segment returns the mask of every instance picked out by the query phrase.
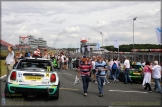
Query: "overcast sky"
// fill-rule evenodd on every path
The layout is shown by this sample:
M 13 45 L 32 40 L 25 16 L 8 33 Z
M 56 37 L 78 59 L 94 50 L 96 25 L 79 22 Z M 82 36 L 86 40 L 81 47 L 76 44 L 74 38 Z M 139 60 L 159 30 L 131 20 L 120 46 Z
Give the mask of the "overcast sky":
M 47 41 L 47 45 L 53 47 L 60 48 L 65 47 L 63 48 L 72 47 L 79 47 L 79 42 L 82 37 L 86 38 L 90 38 L 89 42 L 98 43 L 102 44 L 102 35 L 99 33 L 102 32 L 104 37 L 104 45 L 113 45 L 113 39 L 119 39 L 119 45 L 126 44 L 133 44 L 133 18 L 137 16 L 137 20 L 134 21 L 134 44 L 143 44 L 147 43 L 154 44 L 158 44 L 157 39 L 155 31 L 155 28 L 160 27 L 161 19 L 161 6 L 160 1 L 148 1 L 142 2 L 138 1 L 134 2 L 122 1 L 124 2 L 99 1 L 79 1 L 75 2 L 69 1 L 54 1 L 42 2 L 44 1 L 33 2 L 29 1 L 29 2 L 20 2 L 13 1 L 15 2 L 8 1 L 6 2 L 2 1 L 1 4 L 1 39 L 13 44 L 18 44 L 19 36 L 23 36 L 30 35 L 35 36 L 35 38 L 42 38 Z

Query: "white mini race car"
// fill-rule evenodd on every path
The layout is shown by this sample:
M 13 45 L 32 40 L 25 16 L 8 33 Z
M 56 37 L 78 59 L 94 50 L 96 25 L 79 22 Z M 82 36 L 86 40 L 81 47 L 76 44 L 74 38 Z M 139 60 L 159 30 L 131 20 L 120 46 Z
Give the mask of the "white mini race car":
M 10 97 L 18 95 L 27 95 L 27 97 L 36 97 L 40 91 L 40 94 L 44 93 L 48 95 L 48 97 L 52 97 L 56 99 L 57 101 L 59 98 L 59 89 L 60 81 L 57 73 L 54 69 L 52 63 L 52 61 L 48 59 L 38 58 L 22 58 L 24 59 L 20 59 L 20 60 L 13 70 L 10 73 L 7 79 L 6 84 L 5 90 L 4 92 L 6 97 Z

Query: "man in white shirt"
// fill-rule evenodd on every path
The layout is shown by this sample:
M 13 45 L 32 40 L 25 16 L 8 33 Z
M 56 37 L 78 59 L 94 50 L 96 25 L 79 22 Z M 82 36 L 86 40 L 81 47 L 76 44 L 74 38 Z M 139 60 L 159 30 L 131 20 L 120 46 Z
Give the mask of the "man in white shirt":
M 125 58 L 124 65 L 124 74 L 125 80 L 124 84 L 127 84 L 127 78 L 128 80 L 129 82 L 130 80 L 131 84 L 133 83 L 129 75 L 130 69 L 130 62 L 127 57 L 123 57 Z
M 159 64 L 158 66 L 158 61 L 154 61 L 154 66 L 151 68 L 148 66 L 152 71 L 153 69 L 152 74 L 153 79 L 154 77 L 155 86 L 154 90 L 155 92 L 157 88 L 158 89 L 158 93 L 162 93 L 161 87 L 160 84 L 161 78 L 162 68 Z
M 61 55 L 61 63 L 62 67 L 61 68 L 65 70 L 66 69 L 65 66 L 65 60 L 66 58 L 64 54 L 62 52 Z
M 7 68 L 7 78 L 9 74 L 13 68 L 14 62 L 15 64 L 14 57 L 14 53 L 12 49 L 12 46 L 8 46 L 8 53 L 9 51 L 7 58 L 6 56 L 5 64 Z

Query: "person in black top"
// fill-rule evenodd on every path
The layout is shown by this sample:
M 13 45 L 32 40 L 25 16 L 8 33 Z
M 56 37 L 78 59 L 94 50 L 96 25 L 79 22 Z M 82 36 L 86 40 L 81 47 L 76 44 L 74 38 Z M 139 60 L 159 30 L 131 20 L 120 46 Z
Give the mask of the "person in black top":
M 69 54 L 68 66 L 69 69 L 71 69 L 72 59 L 72 58 Z
M 76 72 L 80 64 L 80 58 L 78 56 L 75 63 L 76 63 Z

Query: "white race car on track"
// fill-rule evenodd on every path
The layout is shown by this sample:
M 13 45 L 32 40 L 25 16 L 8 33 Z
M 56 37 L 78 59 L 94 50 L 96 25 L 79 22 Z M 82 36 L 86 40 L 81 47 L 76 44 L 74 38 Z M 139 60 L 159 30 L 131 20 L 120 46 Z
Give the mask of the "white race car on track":
M 19 95 L 26 95 L 29 97 L 36 97 L 40 91 L 40 94 L 44 93 L 48 95 L 48 97 L 52 97 L 58 100 L 59 96 L 59 89 L 60 81 L 57 73 L 54 69 L 52 63 L 52 61 L 48 59 L 38 58 L 22 58 L 24 59 L 20 59 L 20 60 L 16 66 L 10 73 L 7 79 L 6 83 L 5 92 L 4 92 L 6 97 L 9 97 Z

